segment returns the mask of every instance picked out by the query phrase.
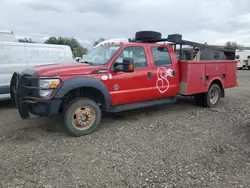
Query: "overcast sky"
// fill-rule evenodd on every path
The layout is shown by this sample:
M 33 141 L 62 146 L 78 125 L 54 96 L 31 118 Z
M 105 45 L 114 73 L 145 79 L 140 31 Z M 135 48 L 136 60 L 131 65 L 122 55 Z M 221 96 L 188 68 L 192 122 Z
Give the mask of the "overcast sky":
M 176 33 L 182 34 L 184 39 L 201 42 L 207 42 L 210 44 L 223 44 L 229 40 L 250 46 L 250 0 L 154 0 L 0 0 L 0 30 L 13 30 L 17 36 L 26 36 L 31 37 L 35 40 L 43 40 L 50 36 L 71 36 L 83 41 L 88 41 L 92 42 L 100 38 L 133 37 L 135 32 L 139 30 L 156 30 L 161 32 L 165 37 L 169 34 Z

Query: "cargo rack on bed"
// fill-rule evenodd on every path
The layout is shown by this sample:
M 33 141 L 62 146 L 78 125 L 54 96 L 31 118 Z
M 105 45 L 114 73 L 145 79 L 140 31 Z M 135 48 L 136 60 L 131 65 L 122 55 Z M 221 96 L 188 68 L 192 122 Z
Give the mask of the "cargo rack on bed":
M 161 33 L 154 31 L 140 31 L 136 33 L 135 38 L 136 39 L 131 39 L 128 41 L 133 42 L 147 43 L 166 42 L 170 42 L 169 45 L 172 45 L 176 53 L 176 47 L 178 44 L 180 48 L 180 55 L 179 53 L 180 59 L 178 60 L 181 60 L 182 54 L 182 49 L 183 45 L 185 45 L 192 46 L 195 53 L 204 49 L 210 49 L 216 51 L 224 52 L 225 55 L 227 60 L 234 60 L 235 58 L 235 50 L 224 48 L 219 47 L 211 45 L 205 44 L 203 44 L 182 39 L 182 35 L 178 34 L 172 34 L 168 35 L 168 38 L 161 38 Z

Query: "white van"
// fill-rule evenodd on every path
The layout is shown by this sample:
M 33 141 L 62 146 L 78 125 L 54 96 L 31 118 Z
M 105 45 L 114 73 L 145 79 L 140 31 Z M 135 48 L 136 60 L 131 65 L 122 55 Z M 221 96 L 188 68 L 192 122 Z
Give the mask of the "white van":
M 16 42 L 17 42 L 17 38 L 16 40 L 15 35 L 13 31 L 1 30 L 0 31 L 0 41 Z
M 14 72 L 20 72 L 27 68 L 30 68 L 34 66 L 47 64 L 60 63 L 73 63 L 73 55 L 70 47 L 66 45 L 52 45 L 48 44 L 30 43 L 12 42 L 0 41 L 0 99 L 7 99 L 10 97 L 9 92 L 9 88 L 11 77 Z

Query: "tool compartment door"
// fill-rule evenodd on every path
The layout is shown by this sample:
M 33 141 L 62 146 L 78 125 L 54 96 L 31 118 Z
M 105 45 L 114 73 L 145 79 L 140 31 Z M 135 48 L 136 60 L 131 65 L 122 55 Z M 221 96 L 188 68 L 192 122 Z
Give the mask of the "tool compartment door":
M 201 62 L 187 61 L 181 61 L 179 62 L 180 76 L 180 81 L 179 94 L 186 95 L 193 95 L 191 94 L 206 92 L 207 88 L 206 83 L 206 68 L 205 64 Z
M 227 88 L 236 87 L 237 85 L 237 62 L 229 62 L 228 64 L 227 62 L 226 68 L 225 83 L 224 87 Z

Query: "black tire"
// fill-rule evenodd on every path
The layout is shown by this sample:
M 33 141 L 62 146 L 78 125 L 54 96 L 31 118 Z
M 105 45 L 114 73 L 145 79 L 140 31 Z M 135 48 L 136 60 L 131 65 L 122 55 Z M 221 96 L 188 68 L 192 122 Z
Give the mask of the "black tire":
M 250 70 L 250 66 L 248 66 L 248 70 Z
M 162 38 L 162 34 L 158 32 L 154 31 L 140 31 L 136 32 L 135 36 L 135 40 L 142 40 L 140 41 L 147 40 L 160 40 Z
M 14 106 L 18 106 L 16 104 L 16 100 L 15 96 L 14 89 L 12 86 L 10 89 L 10 95 L 11 101 Z
M 77 98 L 71 101 L 65 106 L 63 114 L 64 118 L 65 127 L 67 131 L 71 136 L 75 136 L 77 137 L 86 135 L 95 132 L 99 125 L 101 120 L 102 113 L 100 108 L 98 104 L 94 101 L 90 99 L 86 98 Z M 79 121 L 85 121 L 81 119 L 80 115 L 84 116 L 84 117 L 92 120 L 93 117 L 93 122 L 88 128 L 88 126 L 84 126 L 80 127 L 80 125 L 76 122 L 76 114 L 77 108 L 79 111 L 79 117 L 78 115 Z M 83 113 L 88 113 L 87 110 L 81 110 L 79 109 L 84 107 L 88 107 L 91 112 L 94 113 L 94 118 L 93 114 L 88 116 L 89 115 L 87 115 Z M 92 118 L 90 118 L 88 117 L 92 117 Z
M 207 93 L 203 93 L 195 95 L 196 104 L 203 106 L 210 107 L 215 107 L 220 100 L 221 96 L 221 90 L 220 86 L 219 86 L 216 84 L 211 84 L 209 88 Z M 213 99 L 211 98 L 216 97 Z M 215 93 L 212 92 L 215 91 Z
M 200 93 L 202 94 L 198 94 L 194 95 L 194 99 L 195 99 L 197 105 L 201 106 L 205 106 L 205 93 Z

